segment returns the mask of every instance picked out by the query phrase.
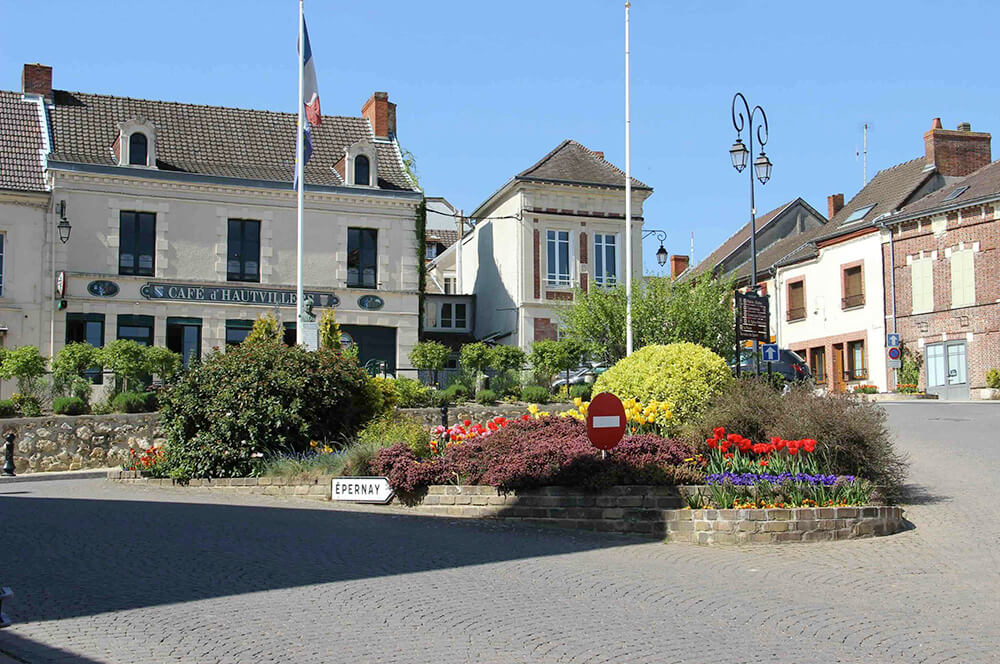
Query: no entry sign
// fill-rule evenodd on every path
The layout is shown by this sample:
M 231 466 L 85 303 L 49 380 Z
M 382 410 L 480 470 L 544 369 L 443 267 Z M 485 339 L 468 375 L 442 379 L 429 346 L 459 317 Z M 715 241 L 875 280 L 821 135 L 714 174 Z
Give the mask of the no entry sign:
M 602 450 L 609 450 L 618 445 L 624 434 L 626 426 L 626 419 L 624 407 L 620 399 L 611 393 L 601 393 L 594 397 L 590 403 L 587 414 L 587 425 L 588 437 L 594 446 Z

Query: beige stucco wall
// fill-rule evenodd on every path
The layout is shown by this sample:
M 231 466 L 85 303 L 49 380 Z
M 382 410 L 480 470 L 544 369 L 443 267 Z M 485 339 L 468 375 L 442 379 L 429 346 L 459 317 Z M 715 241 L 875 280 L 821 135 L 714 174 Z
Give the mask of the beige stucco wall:
M 67 310 L 55 315 L 55 351 L 64 345 L 66 312 L 105 313 L 105 342 L 115 339 L 117 314 L 155 315 L 154 344 L 166 345 L 166 316 L 202 318 L 202 352 L 224 345 L 226 319 L 251 319 L 265 312 L 275 312 L 283 323 L 295 321 L 295 308 L 224 303 L 183 302 L 145 299 L 139 289 L 149 281 L 295 290 L 296 277 L 296 200 L 293 191 L 55 171 L 53 200 L 66 200 L 73 231 L 68 245 L 57 245 L 57 269 L 67 271 Z M 408 353 L 418 339 L 418 286 L 415 226 L 416 198 L 341 191 L 306 193 L 304 227 L 304 289 L 336 293 L 339 298 L 338 323 L 397 328 L 397 367 L 409 368 Z M 119 213 L 123 210 L 155 212 L 157 238 L 154 277 L 118 275 Z M 261 283 L 227 282 L 226 270 L 228 222 L 230 218 L 261 220 Z M 378 228 L 378 289 L 347 289 L 347 227 Z M 87 291 L 88 282 L 105 278 L 119 284 L 120 292 L 114 297 L 96 297 Z M 359 296 L 376 293 L 386 304 L 378 311 L 367 311 L 358 305 Z M 49 352 L 47 329 L 43 352 Z

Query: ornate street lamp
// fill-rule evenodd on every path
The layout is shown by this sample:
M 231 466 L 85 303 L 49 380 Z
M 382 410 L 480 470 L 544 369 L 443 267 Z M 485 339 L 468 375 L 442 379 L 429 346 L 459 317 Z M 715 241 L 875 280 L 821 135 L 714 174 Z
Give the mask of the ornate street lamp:
M 738 91 L 734 96 L 732 104 L 732 117 L 733 125 L 737 132 L 737 140 L 729 150 L 734 168 L 740 173 L 745 169 L 748 157 L 754 152 L 754 119 L 759 111 L 760 119 L 756 126 L 756 136 L 761 149 L 759 156 L 753 161 L 753 169 L 749 171 L 750 188 L 751 232 L 750 241 L 751 263 L 750 287 L 755 295 L 758 291 L 757 274 L 757 266 L 754 177 L 763 185 L 770 179 L 772 164 L 763 149 L 768 139 L 768 123 L 764 110 L 758 105 L 751 110 L 746 98 Z M 753 351 L 758 375 L 761 362 L 757 361 L 759 344 L 758 340 L 754 338 Z M 748 131 L 749 150 L 742 142 L 741 133 L 745 127 Z M 738 376 L 741 359 L 737 349 L 736 367 Z M 742 102 L 742 109 L 738 108 L 738 102 Z
M 668 257 L 668 253 L 665 249 L 662 242 L 656 254 L 658 264 L 662 267 L 666 264 Z
M 665 231 L 657 229 L 644 230 L 642 237 L 643 240 L 651 235 L 655 235 L 660 242 L 660 246 L 656 253 L 657 262 L 662 267 L 667 263 L 668 253 L 663 244 L 667 236 Z
M 68 242 L 71 232 L 71 224 L 64 217 L 57 225 L 60 241 L 64 244 Z

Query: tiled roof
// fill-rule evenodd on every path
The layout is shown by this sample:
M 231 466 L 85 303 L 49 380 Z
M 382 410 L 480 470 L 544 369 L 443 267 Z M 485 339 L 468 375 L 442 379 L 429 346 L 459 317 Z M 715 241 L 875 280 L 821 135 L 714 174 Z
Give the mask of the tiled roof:
M 42 152 L 44 148 L 44 141 L 38 103 L 25 101 L 20 93 L 0 91 L 0 189 L 24 191 L 46 191 L 42 161 Z
M 115 165 L 112 146 L 119 134 L 118 124 L 141 117 L 155 126 L 157 167 L 162 170 L 282 182 L 293 182 L 297 119 L 294 114 L 119 97 L 75 92 L 54 91 L 51 118 L 53 141 L 52 160 L 90 164 Z M 305 169 L 305 183 L 317 185 L 342 185 L 344 180 L 332 167 L 344 156 L 347 146 L 366 138 L 376 146 L 378 161 L 378 184 L 381 189 L 416 190 L 404 171 L 397 143 L 374 139 L 370 124 L 365 118 L 324 116 L 322 125 L 312 128 L 313 154 Z
M 514 179 L 525 180 L 539 179 L 572 183 L 625 187 L 625 173 L 599 155 L 573 140 L 565 140 L 534 165 L 516 175 Z M 632 177 L 632 183 L 635 188 L 651 190 L 649 186 Z
M 447 248 L 454 244 L 458 239 L 458 230 L 431 229 L 426 231 L 425 237 L 428 243 L 435 242 L 441 243 Z
M 738 249 L 745 243 L 749 242 L 751 229 L 751 225 L 749 221 L 745 225 L 687 273 L 686 277 L 695 277 L 707 271 L 713 270 L 727 257 Z M 781 205 L 756 219 L 756 229 L 758 234 L 783 211 L 795 202 L 794 200 Z M 762 265 L 760 261 L 760 254 L 758 254 L 758 265 Z
M 995 161 L 971 174 L 928 195 L 902 208 L 899 213 L 908 217 L 924 212 L 929 212 L 942 207 L 960 206 L 963 201 L 971 201 L 992 196 L 1000 196 L 1000 161 Z M 953 199 L 947 201 L 943 200 L 957 190 L 966 188 Z
M 831 220 L 831 227 L 841 226 L 857 210 L 873 204 L 876 205 L 860 219 L 849 222 L 853 225 L 871 221 L 883 214 L 894 211 L 904 205 L 926 180 L 934 174 L 933 169 L 926 169 L 927 162 L 925 157 L 920 157 L 878 172 Z

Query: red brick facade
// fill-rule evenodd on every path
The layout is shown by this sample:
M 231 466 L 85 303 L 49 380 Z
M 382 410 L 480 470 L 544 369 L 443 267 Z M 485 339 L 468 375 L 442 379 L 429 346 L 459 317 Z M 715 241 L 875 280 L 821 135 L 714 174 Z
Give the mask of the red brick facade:
M 893 257 L 888 243 L 883 244 L 885 276 L 886 310 L 892 312 L 891 288 L 893 273 L 895 277 L 895 300 L 896 330 L 901 334 L 903 343 L 911 350 L 923 354 L 925 345 L 952 340 L 967 341 L 968 382 L 974 398 L 976 389 L 985 387 L 985 374 L 988 369 L 1000 366 L 1000 255 L 998 243 L 1000 223 L 993 205 L 980 205 L 947 214 L 943 223 L 940 216 L 922 218 L 893 226 Z M 975 304 L 952 309 L 951 250 L 973 249 Z M 920 257 L 933 259 L 933 310 L 926 313 L 913 314 L 911 269 L 909 262 Z M 921 372 L 920 387 L 927 387 L 927 374 L 925 365 Z
M 533 318 L 534 328 L 534 341 L 547 340 L 557 340 L 557 326 L 548 318 Z

